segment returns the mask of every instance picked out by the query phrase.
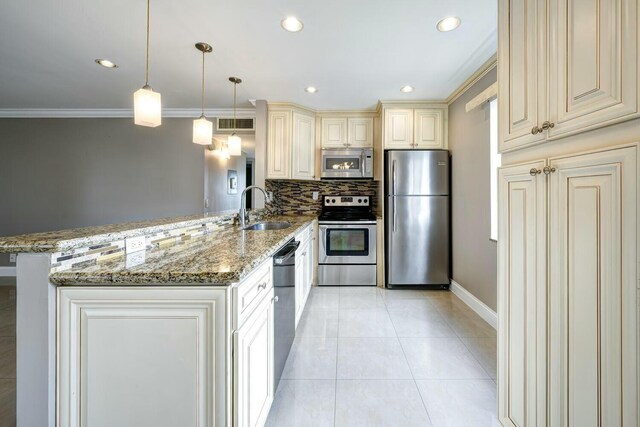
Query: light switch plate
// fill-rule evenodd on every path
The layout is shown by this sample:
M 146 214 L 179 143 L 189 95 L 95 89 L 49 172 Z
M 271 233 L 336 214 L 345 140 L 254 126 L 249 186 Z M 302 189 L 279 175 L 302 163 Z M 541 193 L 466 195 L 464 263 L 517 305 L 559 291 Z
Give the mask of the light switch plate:
M 312 196 L 313 200 L 318 200 L 319 198 L 319 193 L 318 191 L 314 191 L 313 193 L 312 191 Z
M 125 249 L 126 253 L 130 253 L 145 250 L 146 246 L 146 240 L 145 236 L 139 236 L 137 237 L 125 238 Z

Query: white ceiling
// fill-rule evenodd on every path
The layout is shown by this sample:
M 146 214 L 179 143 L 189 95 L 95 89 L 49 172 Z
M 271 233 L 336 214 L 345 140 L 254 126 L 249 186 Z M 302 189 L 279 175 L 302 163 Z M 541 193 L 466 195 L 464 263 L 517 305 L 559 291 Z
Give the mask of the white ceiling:
M 237 92 L 242 106 L 249 106 L 248 99 L 294 102 L 318 109 L 357 109 L 374 108 L 378 99 L 445 99 L 495 52 L 497 36 L 496 0 L 217 0 L 151 0 L 151 56 L 150 85 L 162 94 L 164 107 L 191 108 L 200 106 L 200 54 L 192 45 L 202 40 L 213 45 L 214 52 L 207 56 L 206 107 L 232 107 L 232 84 L 226 79 L 233 75 L 244 79 Z M 0 5 L 0 108 L 131 108 L 133 91 L 144 85 L 145 0 L 1 0 Z M 462 24 L 458 31 L 439 33 L 435 27 L 438 20 L 449 15 L 461 16 Z M 305 24 L 301 33 L 288 33 L 281 29 L 280 20 L 287 15 L 297 15 Z M 93 62 L 97 58 L 108 58 L 120 65 L 116 70 L 104 69 Z M 412 94 L 403 94 L 398 89 L 407 84 L 416 87 Z M 320 91 L 313 95 L 303 92 L 307 85 L 315 85 Z

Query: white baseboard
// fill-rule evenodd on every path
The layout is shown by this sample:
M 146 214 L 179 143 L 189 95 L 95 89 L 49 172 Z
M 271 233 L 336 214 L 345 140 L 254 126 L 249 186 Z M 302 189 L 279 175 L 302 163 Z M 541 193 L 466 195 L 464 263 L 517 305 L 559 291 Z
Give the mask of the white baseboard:
M 0 267 L 0 277 L 9 277 L 16 276 L 16 267 Z
M 495 329 L 497 329 L 497 313 L 491 309 L 457 282 L 452 279 L 451 281 L 450 290 L 464 302 L 474 311 Z

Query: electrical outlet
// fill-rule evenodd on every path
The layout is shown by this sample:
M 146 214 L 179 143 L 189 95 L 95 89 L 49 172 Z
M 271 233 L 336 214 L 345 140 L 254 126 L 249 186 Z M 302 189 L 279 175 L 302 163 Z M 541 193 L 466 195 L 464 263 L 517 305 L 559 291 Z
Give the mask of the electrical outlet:
M 209 200 L 208 198 L 204 200 L 204 206 L 205 208 L 209 208 Z
M 319 193 L 318 191 L 314 191 L 313 193 L 312 191 L 312 196 L 313 200 L 318 200 L 319 198 Z
M 128 254 L 126 256 L 126 268 L 128 269 L 144 263 L 145 261 L 146 256 L 146 252 L 142 251 L 139 251 L 134 253 Z
M 130 253 L 145 250 L 146 246 L 146 240 L 145 236 L 139 236 L 137 237 L 125 238 L 125 249 L 126 253 Z
M 9 256 L 9 262 L 12 263 L 16 263 L 17 259 L 17 254 L 13 253 L 12 252 Z
M 273 201 L 274 199 L 273 193 L 274 192 L 270 191 L 267 194 L 268 198 L 269 199 L 265 201 L 268 203 L 269 203 Z

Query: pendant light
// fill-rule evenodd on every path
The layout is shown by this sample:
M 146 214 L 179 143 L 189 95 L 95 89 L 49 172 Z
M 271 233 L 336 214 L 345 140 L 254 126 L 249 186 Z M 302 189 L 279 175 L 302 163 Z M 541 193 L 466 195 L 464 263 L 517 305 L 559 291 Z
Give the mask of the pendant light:
M 231 81 L 234 85 L 234 118 L 233 123 L 234 129 L 233 134 L 229 136 L 227 145 L 229 154 L 233 156 L 241 156 L 241 139 L 236 133 L 236 126 L 237 90 L 237 84 L 239 84 L 243 81 L 239 78 L 235 77 L 229 77 L 229 81 Z
M 146 41 L 146 66 L 145 85 L 140 89 L 134 93 L 134 123 L 141 126 L 154 127 L 161 125 L 161 96 L 159 92 L 154 92 L 148 83 L 149 77 L 149 45 L 150 23 L 150 0 L 147 0 L 147 18 Z
M 202 52 L 202 86 L 201 90 L 202 94 L 202 112 L 200 118 L 193 121 L 193 143 L 203 145 L 207 145 L 211 144 L 213 129 L 212 122 L 207 120 L 204 114 L 205 75 L 205 53 L 209 53 L 212 52 L 212 48 L 208 43 L 200 42 L 195 45 L 198 50 Z

